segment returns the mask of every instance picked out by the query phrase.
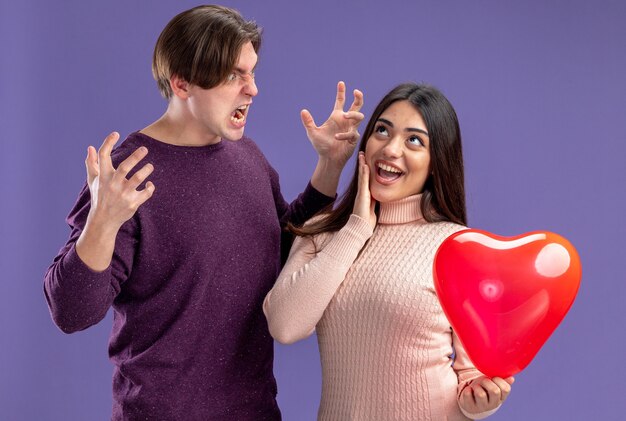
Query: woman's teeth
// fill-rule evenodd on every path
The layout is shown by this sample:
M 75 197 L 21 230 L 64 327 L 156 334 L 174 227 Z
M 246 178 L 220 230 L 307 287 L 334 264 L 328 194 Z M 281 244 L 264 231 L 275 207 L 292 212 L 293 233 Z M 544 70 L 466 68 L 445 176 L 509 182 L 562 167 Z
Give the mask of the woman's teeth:
M 381 178 L 388 180 L 394 180 L 400 177 L 403 173 L 402 171 L 394 167 L 385 164 L 379 163 L 378 165 L 377 163 L 378 169 L 378 173 Z
M 396 168 L 385 164 L 379 163 L 378 166 L 381 169 L 388 172 L 395 173 L 401 173 L 403 172 Z

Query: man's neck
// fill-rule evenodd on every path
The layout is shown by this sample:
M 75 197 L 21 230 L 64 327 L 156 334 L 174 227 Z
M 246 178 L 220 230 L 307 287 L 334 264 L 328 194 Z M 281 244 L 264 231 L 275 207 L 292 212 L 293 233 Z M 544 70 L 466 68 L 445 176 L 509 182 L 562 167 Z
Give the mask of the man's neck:
M 164 143 L 180 146 L 204 146 L 219 143 L 221 138 L 214 136 L 209 136 L 201 130 L 195 120 L 184 110 L 178 109 L 170 104 L 165 113 L 157 120 L 140 131 L 142 133 Z

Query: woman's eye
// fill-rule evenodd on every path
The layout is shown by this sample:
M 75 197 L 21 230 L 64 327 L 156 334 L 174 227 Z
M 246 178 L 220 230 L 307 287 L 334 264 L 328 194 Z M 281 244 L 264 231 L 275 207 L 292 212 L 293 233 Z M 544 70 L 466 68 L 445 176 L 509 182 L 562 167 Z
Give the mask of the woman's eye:
M 380 125 L 375 128 L 375 132 L 383 135 L 387 135 L 388 133 L 386 127 L 382 125 Z
M 409 143 L 413 145 L 417 145 L 424 146 L 424 144 L 420 138 L 416 136 L 411 136 L 408 140 Z

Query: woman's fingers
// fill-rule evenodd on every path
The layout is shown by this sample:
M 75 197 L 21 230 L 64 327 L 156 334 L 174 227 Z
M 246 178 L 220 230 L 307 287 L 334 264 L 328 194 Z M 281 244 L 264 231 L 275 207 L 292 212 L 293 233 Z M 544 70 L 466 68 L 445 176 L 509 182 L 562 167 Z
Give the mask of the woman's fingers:
M 512 377 L 506 378 L 508 379 L 503 379 L 499 377 L 494 377 L 492 380 L 495 385 L 500 389 L 500 398 L 502 402 L 507 398 L 511 391 L 511 386 L 514 380 Z
M 369 168 L 365 161 L 365 156 L 363 152 L 359 152 L 359 159 L 361 167 L 362 177 L 363 189 L 367 194 L 367 196 L 371 198 L 369 188 Z
M 504 379 L 497 377 L 491 378 L 484 377 L 474 381 L 463 390 L 461 397 L 463 408 L 470 413 L 481 413 L 496 408 L 506 400 L 511 390 L 511 385 L 515 379 L 511 377 Z
M 369 183 L 370 181 L 370 169 L 366 162 L 364 152 L 359 152 L 358 159 L 359 170 L 358 173 L 358 188 L 356 200 L 355 199 L 354 213 L 369 222 L 370 226 L 374 229 L 376 225 L 377 218 L 375 212 L 375 208 L 376 202 L 371 195 Z

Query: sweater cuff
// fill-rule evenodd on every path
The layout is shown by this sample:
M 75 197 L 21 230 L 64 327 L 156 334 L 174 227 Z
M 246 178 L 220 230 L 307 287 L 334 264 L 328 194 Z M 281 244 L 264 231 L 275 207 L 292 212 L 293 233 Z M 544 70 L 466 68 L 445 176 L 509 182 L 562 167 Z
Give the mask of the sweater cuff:
M 76 250 L 76 244 L 74 243 L 63 258 L 61 264 L 64 272 L 74 279 L 83 279 L 91 283 L 100 281 L 102 279 L 106 279 L 108 284 L 108 280 L 111 276 L 112 268 L 111 263 L 104 271 L 96 271 L 92 269 L 86 264 L 83 261 L 79 256 Z
M 312 185 L 310 181 L 309 181 L 303 193 L 303 197 L 305 197 L 308 199 L 306 201 L 310 200 L 315 202 L 324 206 L 328 205 L 334 202 L 337 196 L 336 193 L 334 197 L 327 196 L 316 189 Z
M 358 254 L 368 240 L 373 235 L 373 230 L 370 224 L 362 218 L 353 213 L 344 227 L 333 235 L 332 239 L 328 243 L 321 252 L 331 256 L 336 260 L 341 263 L 348 266 L 352 265 Z
M 491 410 L 475 414 L 470 413 L 466 412 L 463 408 L 459 406 L 459 407 L 461 411 L 466 417 L 471 419 L 474 420 L 480 420 L 488 417 L 492 415 L 500 408 L 501 404 L 499 406 Z

